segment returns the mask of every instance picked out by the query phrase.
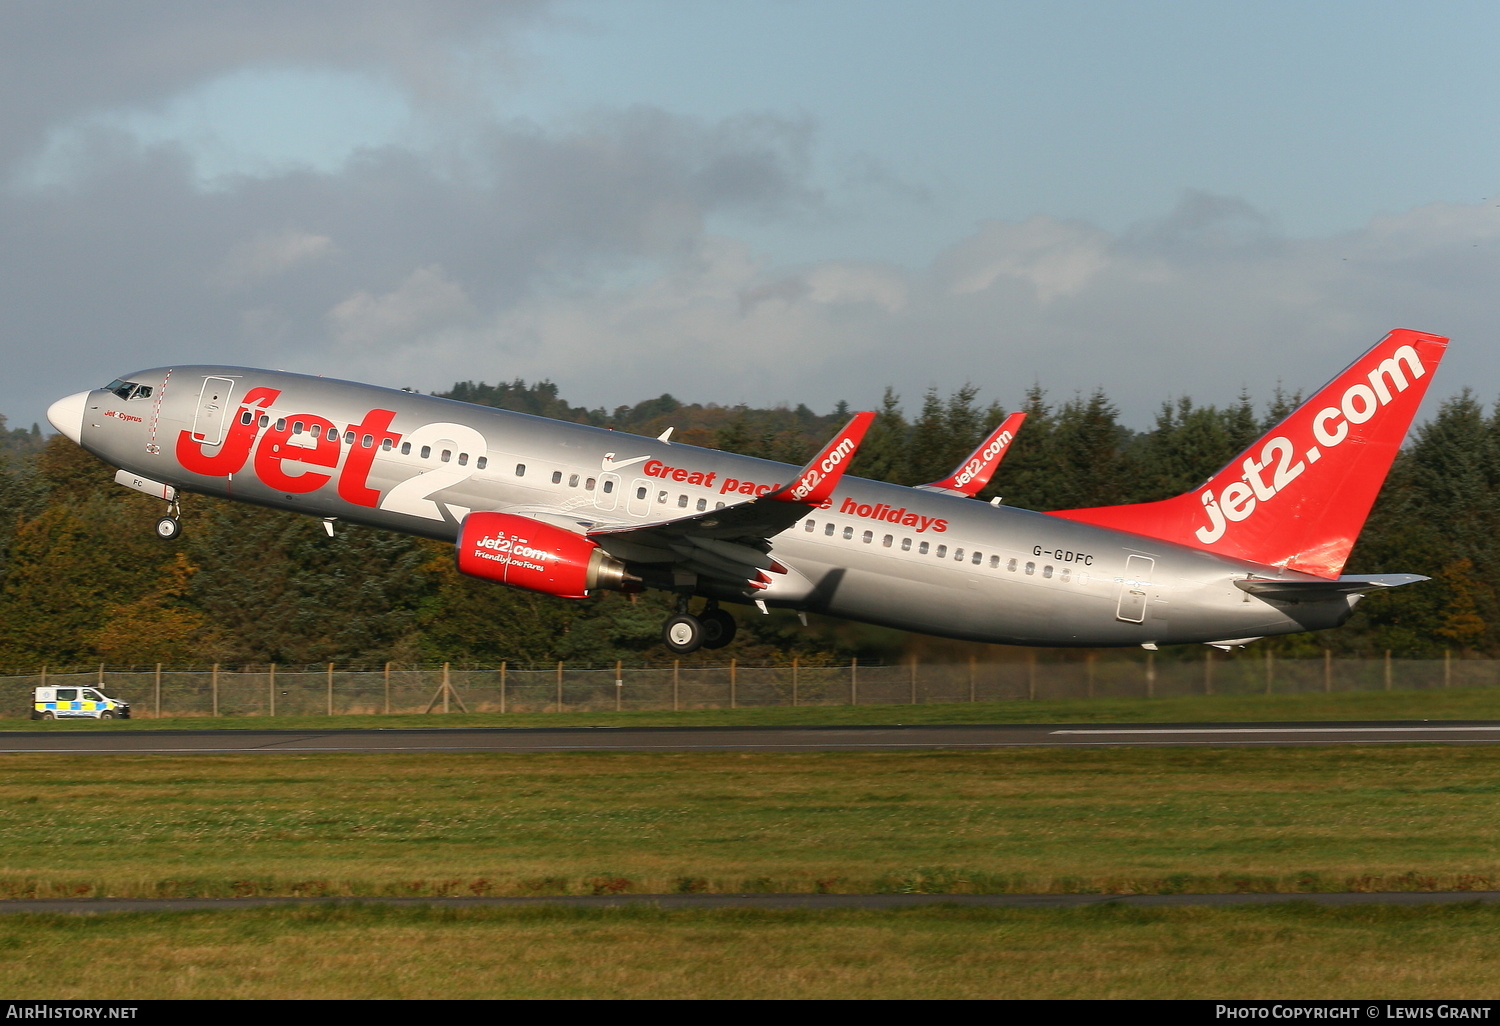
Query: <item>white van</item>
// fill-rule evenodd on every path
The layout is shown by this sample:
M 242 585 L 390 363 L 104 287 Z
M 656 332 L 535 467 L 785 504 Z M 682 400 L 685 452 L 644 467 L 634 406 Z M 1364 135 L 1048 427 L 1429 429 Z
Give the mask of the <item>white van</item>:
M 94 688 L 86 686 L 35 687 L 31 719 L 52 720 L 65 718 L 130 719 L 130 707 L 128 703 L 107 697 Z

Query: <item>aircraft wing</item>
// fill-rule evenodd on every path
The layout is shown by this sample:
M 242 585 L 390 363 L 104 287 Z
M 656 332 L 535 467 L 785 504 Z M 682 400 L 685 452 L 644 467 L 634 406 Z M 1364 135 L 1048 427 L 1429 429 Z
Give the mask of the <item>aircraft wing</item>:
M 924 490 L 935 491 L 973 498 L 987 485 L 1018 432 L 1026 416 L 1025 412 L 1017 412 L 1010 415 L 967 457 L 962 461 L 948 478 L 915 487 Z
M 786 572 L 768 553 L 771 539 L 829 501 L 875 416 L 872 411 L 857 414 L 798 473 L 790 484 L 748 501 L 674 519 L 645 524 L 598 527 L 586 534 L 616 557 L 632 562 L 670 564 L 674 573 L 697 574 L 753 591 L 767 587 L 770 581 L 761 571 Z

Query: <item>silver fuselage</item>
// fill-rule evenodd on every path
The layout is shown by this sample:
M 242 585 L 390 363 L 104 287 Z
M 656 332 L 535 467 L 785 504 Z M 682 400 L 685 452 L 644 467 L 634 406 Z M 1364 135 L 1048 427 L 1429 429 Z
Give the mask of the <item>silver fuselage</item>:
M 566 525 L 645 525 L 748 499 L 789 481 L 797 468 L 754 458 L 363 384 L 281 372 L 211 365 L 142 370 L 128 379 L 153 387 L 150 398 L 128 400 L 101 389 L 89 394 L 79 443 L 123 471 L 184 490 L 452 542 L 464 515 L 476 509 L 524 514 Z M 792 571 L 758 596 L 768 603 L 934 635 L 981 642 L 1052 646 L 1120 646 L 1220 641 L 1335 627 L 1347 618 L 1357 597 L 1341 595 L 1318 601 L 1280 602 L 1249 595 L 1232 582 L 1252 576 L 1307 580 L 1303 575 L 1032 512 L 899 485 L 845 477 L 830 504 L 772 539 L 772 556 Z M 314 465 L 295 458 L 316 451 L 309 428 L 315 421 L 333 425 L 339 433 L 336 461 Z M 247 455 L 239 469 L 196 472 L 178 458 L 184 450 L 201 462 L 248 443 Z M 615 548 L 605 536 L 605 547 L 628 562 L 629 543 Z M 240 406 L 260 389 L 255 413 Z

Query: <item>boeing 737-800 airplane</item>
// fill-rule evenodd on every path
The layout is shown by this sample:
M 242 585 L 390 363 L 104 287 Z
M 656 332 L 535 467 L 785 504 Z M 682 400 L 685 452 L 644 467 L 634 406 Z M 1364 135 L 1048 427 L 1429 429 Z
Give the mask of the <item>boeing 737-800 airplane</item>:
M 946 480 L 914 488 L 844 476 L 874 415 L 860 412 L 801 470 L 784 464 L 375 386 L 290 373 L 219 366 L 183 366 L 142 371 L 55 402 L 47 416 L 58 430 L 119 470 L 116 480 L 168 504 L 157 530 L 167 540 L 178 535 L 177 506 L 182 493 L 202 493 L 342 521 L 453 541 L 459 570 L 476 577 L 572 599 L 603 589 L 665 589 L 679 595 L 678 612 L 663 625 L 664 642 L 678 653 L 727 644 L 735 626 L 720 600 L 793 608 L 958 639 L 1034 646 L 1127 646 L 1198 642 L 1226 646 L 1266 636 L 1339 626 L 1366 592 L 1425 579 L 1407 574 L 1340 576 L 1344 564 L 1448 344 L 1443 337 L 1400 329 L 1390 334 L 1200 488 L 1165 502 L 1042 513 L 974 501 L 1020 424 L 1009 420 Z

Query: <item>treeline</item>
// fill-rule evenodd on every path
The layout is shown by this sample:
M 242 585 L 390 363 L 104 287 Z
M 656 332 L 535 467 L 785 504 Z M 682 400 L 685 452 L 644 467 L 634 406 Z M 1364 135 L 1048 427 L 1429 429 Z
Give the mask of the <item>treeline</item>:
M 110 469 L 63 438 L 4 428 L 0 423 L 0 666 L 179 663 L 379 664 L 385 662 L 590 662 L 671 658 L 655 639 L 671 598 L 609 594 L 581 602 L 552 599 L 462 577 L 453 569 L 450 546 L 381 531 L 342 525 L 330 539 L 317 519 L 192 496 L 184 502 L 184 537 L 166 546 L 149 529 L 162 504 L 114 485 Z M 1267 641 L 1289 655 L 1331 648 L 1340 653 L 1430 655 L 1443 651 L 1500 655 L 1500 417 L 1466 392 L 1444 403 L 1401 452 L 1347 572 L 1417 572 L 1435 581 L 1370 597 L 1341 630 Z M 1027 424 L 983 498 L 1038 510 L 1155 500 L 1196 487 L 1291 409 L 1298 397 L 1279 395 L 1259 411 L 1246 395 L 1227 407 L 1199 406 L 1184 398 L 1163 405 L 1149 431 L 1130 431 L 1103 390 L 1055 402 L 1035 388 L 1026 397 Z M 552 382 L 457 383 L 449 397 L 652 436 L 672 427 L 674 440 L 796 463 L 805 459 L 849 415 L 845 403 L 830 412 L 685 404 L 668 395 L 611 411 L 568 406 Z M 1007 413 L 966 386 L 947 396 L 929 390 L 910 413 L 889 389 L 852 472 L 907 485 L 943 478 Z M 763 662 L 894 659 L 912 651 L 942 655 L 942 642 L 828 619 L 803 629 L 790 614 L 759 615 L 750 609 L 733 647 L 693 658 Z

